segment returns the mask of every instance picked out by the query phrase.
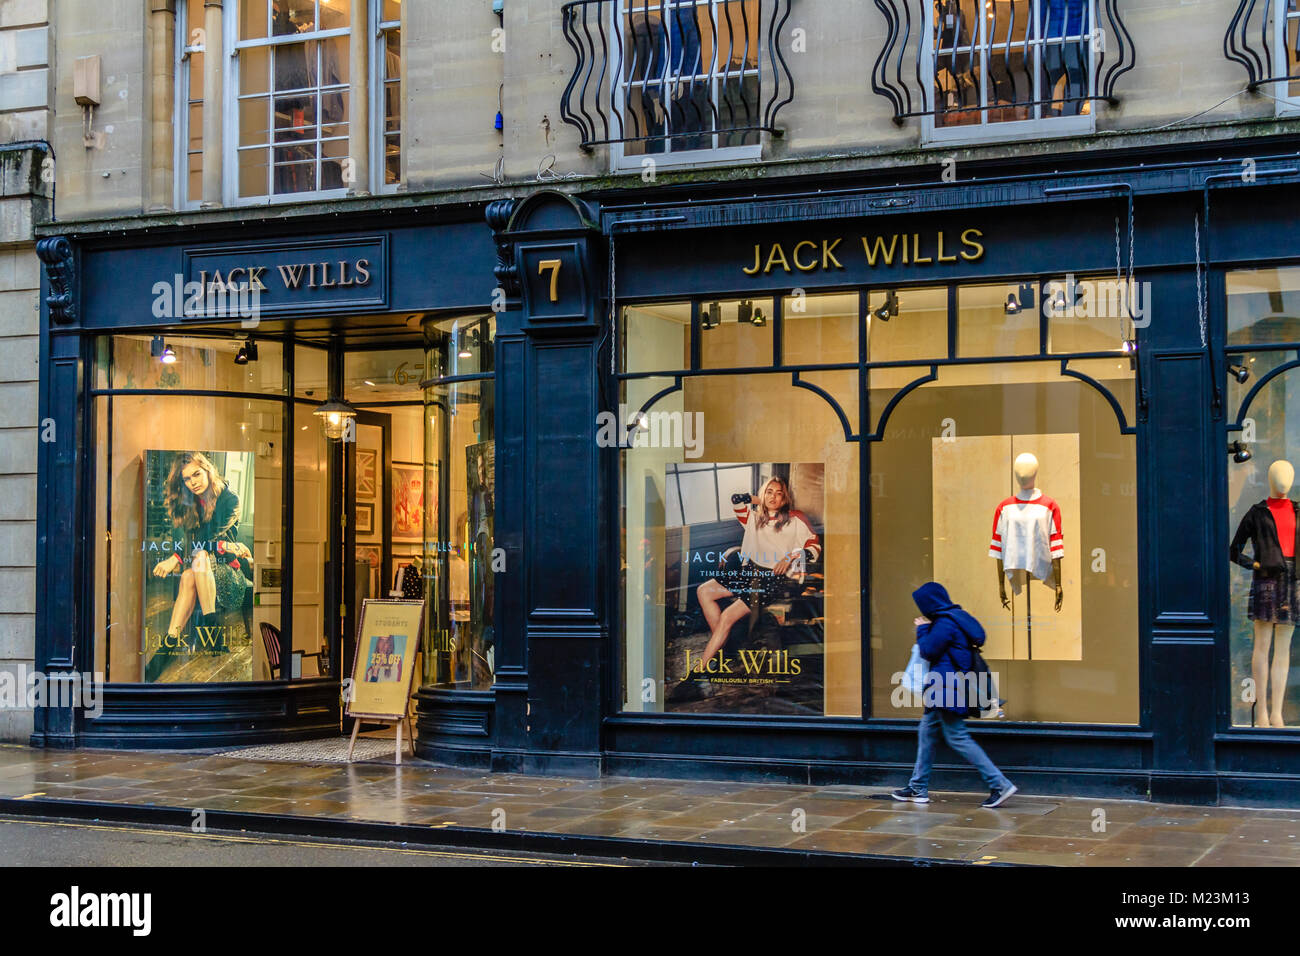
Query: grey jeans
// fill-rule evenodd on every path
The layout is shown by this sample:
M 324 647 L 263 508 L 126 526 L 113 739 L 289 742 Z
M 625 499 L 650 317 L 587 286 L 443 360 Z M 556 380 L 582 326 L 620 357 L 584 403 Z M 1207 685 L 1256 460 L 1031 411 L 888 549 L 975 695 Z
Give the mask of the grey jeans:
M 920 722 L 918 730 L 918 752 L 913 774 L 909 784 L 912 789 L 921 795 L 927 793 L 935 746 L 941 733 L 950 748 L 970 762 L 979 771 L 986 786 L 991 790 L 1003 790 L 1011 785 L 1010 780 L 1000 771 L 970 734 L 963 719 L 948 711 L 927 708 Z

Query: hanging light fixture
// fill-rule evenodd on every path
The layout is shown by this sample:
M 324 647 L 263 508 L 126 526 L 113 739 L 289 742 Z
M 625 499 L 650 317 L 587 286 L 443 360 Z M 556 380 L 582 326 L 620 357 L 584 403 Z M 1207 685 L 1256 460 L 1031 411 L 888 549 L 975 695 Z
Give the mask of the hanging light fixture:
M 721 310 L 720 303 L 715 301 L 705 308 L 700 311 L 700 325 L 701 329 L 712 329 L 719 325 L 721 320 Z
M 174 350 L 169 344 L 165 344 L 160 355 L 160 361 L 164 364 L 173 364 L 178 360 Z
M 1243 384 L 1249 379 L 1251 374 L 1249 369 L 1245 366 L 1237 364 L 1229 365 L 1229 371 L 1239 384 Z
M 234 360 L 235 364 L 240 365 L 244 365 L 258 360 L 258 353 L 256 343 L 249 337 L 236 353 Z
M 767 320 L 761 308 L 762 307 L 755 307 L 750 320 L 753 326 L 760 327 L 765 326 Z
M 1004 312 L 1009 315 L 1018 314 L 1021 310 L 1021 305 L 1015 293 L 1009 293 L 1004 308 Z
M 1233 455 L 1234 462 L 1239 463 L 1244 463 L 1250 461 L 1253 456 L 1247 445 L 1241 441 L 1238 440 L 1231 443 L 1228 449 Z
M 346 402 L 341 400 L 332 398 L 315 410 L 313 414 L 320 420 L 322 430 L 326 438 L 333 440 L 341 439 L 350 428 L 350 424 L 357 414 L 356 409 Z

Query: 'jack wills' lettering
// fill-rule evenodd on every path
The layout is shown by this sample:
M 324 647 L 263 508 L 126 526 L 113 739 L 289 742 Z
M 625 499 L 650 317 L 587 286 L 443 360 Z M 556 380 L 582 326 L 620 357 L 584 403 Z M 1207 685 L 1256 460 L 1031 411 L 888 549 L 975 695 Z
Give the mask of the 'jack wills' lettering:
M 900 265 L 924 266 L 936 263 L 949 264 L 961 261 L 977 261 L 983 257 L 985 250 L 980 229 L 968 228 L 960 232 L 960 242 L 957 254 L 950 251 L 957 244 L 949 233 L 941 229 L 929 234 L 920 232 L 867 235 L 858 237 L 867 266 L 873 268 Z M 835 250 L 844 241 L 843 237 L 817 240 L 802 239 L 792 245 L 788 253 L 783 243 L 755 243 L 753 248 L 751 264 L 742 266 L 740 271 L 749 276 L 769 275 L 777 268 L 788 273 L 793 271 L 806 272 L 845 268 Z M 360 273 L 361 261 L 356 265 Z

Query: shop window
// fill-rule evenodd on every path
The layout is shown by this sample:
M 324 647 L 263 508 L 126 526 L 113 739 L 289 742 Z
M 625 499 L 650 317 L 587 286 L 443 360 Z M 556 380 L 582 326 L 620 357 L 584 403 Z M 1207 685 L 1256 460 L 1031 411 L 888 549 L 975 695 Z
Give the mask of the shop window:
M 424 683 L 435 687 L 479 691 L 493 686 L 496 664 L 495 629 L 495 572 L 502 569 L 502 554 L 495 548 L 495 390 L 492 376 L 494 322 L 484 315 L 425 320 L 425 336 L 428 370 L 475 377 L 444 383 L 433 379 L 425 382 L 423 412 L 425 501 L 424 550 L 426 611 L 423 650 Z M 460 356 L 470 350 L 467 332 L 477 330 L 479 336 L 470 356 Z M 473 373 L 458 370 L 473 367 Z
M 1112 351 L 1122 347 L 1125 341 L 1134 338 L 1134 327 L 1143 327 L 1150 319 L 1151 304 L 1143 283 L 1105 277 L 1070 277 L 1048 281 L 1043 287 L 1042 314 L 1048 318 L 1048 351 L 1055 354 Z
M 793 385 L 787 373 L 690 376 L 648 408 L 622 453 L 623 707 L 635 712 L 826 715 L 861 715 L 861 615 L 858 444 L 847 441 L 841 422 L 823 396 Z M 633 379 L 623 382 L 622 404 L 639 407 L 663 386 L 663 379 Z
M 295 397 L 324 402 L 329 396 L 328 370 L 329 366 L 329 353 L 327 349 L 298 345 L 294 351 L 295 372 L 294 377 Z
M 1095 14 L 1091 0 L 936 0 L 927 6 L 930 18 L 928 40 L 922 53 L 934 82 L 929 92 L 934 109 L 928 131 L 932 140 L 1003 138 L 1021 131 L 1066 133 L 1091 131 L 1097 41 L 1094 32 Z
M 1295 463 L 1300 460 L 1300 357 L 1294 349 L 1276 349 L 1269 346 L 1294 341 L 1300 331 L 1300 271 L 1294 267 L 1233 271 L 1226 276 L 1228 335 L 1226 395 L 1233 428 L 1225 461 L 1228 470 L 1229 602 L 1230 703 L 1232 725 L 1242 727 L 1279 728 L 1300 726 L 1300 684 L 1292 676 L 1291 645 L 1295 624 L 1300 618 L 1295 572 Z
M 261 625 L 281 626 L 278 571 L 280 566 L 283 404 L 264 400 L 196 395 L 115 395 L 95 398 L 97 534 L 95 540 L 96 666 L 114 683 L 205 683 L 264 680 L 273 677 Z
M 872 446 L 871 552 L 872 716 L 913 716 L 919 713 L 896 685 L 914 639 L 912 589 L 934 579 L 982 623 L 988 639 L 983 651 L 997 677 L 1005 717 L 1021 721 L 1130 724 L 1138 722 L 1138 597 L 1136 455 L 1134 435 L 1126 434 L 1106 397 L 1092 385 L 1060 375 L 1059 363 L 941 366 L 936 380 L 916 388 L 892 409 L 881 440 Z M 1091 368 L 1100 386 L 1132 403 L 1133 372 L 1126 360 Z
M 245 0 L 240 5 L 234 62 L 233 107 L 235 114 L 234 172 L 236 197 L 243 199 L 309 194 L 343 195 L 352 175 L 348 160 L 349 110 L 349 38 L 352 0 Z

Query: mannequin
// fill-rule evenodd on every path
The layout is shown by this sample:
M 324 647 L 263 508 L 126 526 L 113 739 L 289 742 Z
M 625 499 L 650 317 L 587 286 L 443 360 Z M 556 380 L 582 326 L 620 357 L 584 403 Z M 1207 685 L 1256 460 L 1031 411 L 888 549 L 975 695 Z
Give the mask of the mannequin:
M 1282 711 L 1288 677 L 1291 639 L 1300 610 L 1297 606 L 1296 559 L 1300 532 L 1299 505 L 1288 497 L 1295 478 L 1294 468 L 1288 461 L 1276 460 L 1270 466 L 1268 472 L 1270 498 L 1251 506 L 1239 525 L 1230 547 L 1230 560 L 1253 571 L 1247 614 L 1255 627 L 1251 669 L 1258 706 L 1256 725 L 1262 727 L 1285 727 Z M 1253 556 L 1246 558 L 1241 551 L 1248 537 L 1251 542 Z M 1270 650 L 1273 654 L 1271 671 L 1269 666 Z
M 1059 505 L 1035 487 L 1039 466 L 1037 458 L 1031 453 L 1022 453 L 1013 462 L 1013 474 L 1020 491 L 1000 503 L 996 509 L 989 555 L 997 560 L 997 571 L 1000 600 L 1005 609 L 1012 609 L 1005 587 L 1010 577 L 1014 594 L 1018 594 L 1031 577 L 1036 577 L 1055 590 L 1055 611 L 1060 612 L 1064 597 L 1061 568 L 1064 553 L 1061 531 L 1062 524 Z

